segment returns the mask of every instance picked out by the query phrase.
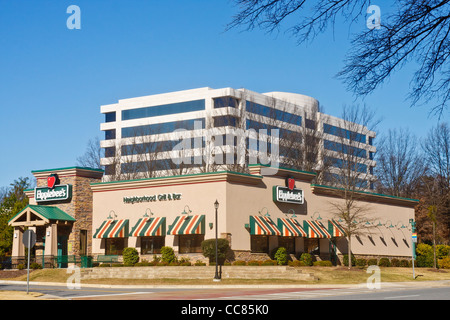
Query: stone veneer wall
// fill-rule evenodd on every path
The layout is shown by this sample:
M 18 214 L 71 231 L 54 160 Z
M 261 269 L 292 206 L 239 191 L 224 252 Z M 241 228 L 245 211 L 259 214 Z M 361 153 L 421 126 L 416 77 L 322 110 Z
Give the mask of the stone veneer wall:
M 73 169 L 73 174 L 63 175 L 59 175 L 60 183 L 62 185 L 68 184 L 72 185 L 72 198 L 70 202 L 57 202 L 46 204 L 49 206 L 55 206 L 59 208 L 76 219 L 76 220 L 73 224 L 68 240 L 68 255 L 79 255 L 80 245 L 80 230 L 87 230 L 87 255 L 92 254 L 92 225 L 93 201 L 92 192 L 90 186 L 91 183 L 96 183 L 101 181 L 101 177 L 88 177 L 90 176 L 76 171 L 79 169 Z M 47 187 L 47 182 L 46 178 L 39 178 L 37 181 L 37 187 Z M 58 171 L 52 171 L 52 173 L 58 173 Z M 58 224 L 58 228 L 62 227 Z

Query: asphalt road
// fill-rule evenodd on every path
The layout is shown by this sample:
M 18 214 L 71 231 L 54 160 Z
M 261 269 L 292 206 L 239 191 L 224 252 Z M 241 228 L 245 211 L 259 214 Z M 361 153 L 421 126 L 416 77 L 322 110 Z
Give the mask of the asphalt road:
M 65 286 L 54 286 L 30 284 L 30 291 L 42 293 L 50 297 L 73 300 L 173 300 L 190 301 L 223 300 L 228 301 L 249 300 L 281 300 L 287 301 L 294 300 L 450 300 L 450 282 L 431 282 L 426 284 L 420 283 L 416 285 L 408 283 L 384 286 L 380 289 L 369 289 L 363 286 L 359 287 L 323 288 L 233 288 L 154 288 L 124 287 L 120 288 L 96 287 L 83 287 L 79 289 L 70 289 Z M 26 284 L 11 284 L 3 281 L 0 285 L 0 291 L 26 291 Z

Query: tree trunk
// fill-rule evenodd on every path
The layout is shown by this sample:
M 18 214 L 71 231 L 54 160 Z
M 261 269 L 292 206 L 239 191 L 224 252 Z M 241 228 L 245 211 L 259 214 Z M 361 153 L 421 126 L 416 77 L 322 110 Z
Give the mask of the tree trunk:
M 352 259 L 351 250 L 351 235 L 349 235 L 348 238 L 348 269 L 350 270 L 352 266 L 351 257 Z
M 437 268 L 436 263 L 436 233 L 435 235 L 436 224 L 434 220 L 433 223 L 433 252 L 434 256 L 433 261 L 433 266 L 435 270 Z

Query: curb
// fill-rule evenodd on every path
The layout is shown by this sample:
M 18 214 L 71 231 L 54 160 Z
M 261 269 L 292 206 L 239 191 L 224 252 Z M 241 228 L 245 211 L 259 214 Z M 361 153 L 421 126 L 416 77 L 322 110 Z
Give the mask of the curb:
M 82 288 L 115 288 L 144 289 L 167 288 L 167 289 L 174 288 L 179 289 L 183 288 L 192 289 L 222 289 L 245 288 L 253 289 L 264 288 L 272 289 L 283 288 L 315 288 L 319 289 L 328 288 L 367 288 L 367 283 L 351 284 L 326 284 L 296 285 L 223 285 L 215 283 L 217 284 L 205 285 L 119 285 L 97 284 L 80 284 Z M 435 287 L 450 286 L 450 280 L 437 280 L 435 281 L 422 281 L 414 282 L 416 281 L 404 282 L 381 282 L 381 288 L 389 288 L 410 286 L 413 287 Z M 29 285 L 40 286 L 48 286 L 67 287 L 67 283 L 53 282 L 34 282 L 30 281 Z M 16 281 L 0 280 L 0 284 L 21 285 L 26 286 L 26 281 Z

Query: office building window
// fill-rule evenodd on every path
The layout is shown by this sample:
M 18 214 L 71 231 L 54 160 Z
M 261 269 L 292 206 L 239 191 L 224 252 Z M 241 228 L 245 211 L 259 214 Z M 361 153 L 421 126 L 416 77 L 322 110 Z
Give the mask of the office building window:
M 215 98 L 214 101 L 214 109 L 227 107 L 237 108 L 239 105 L 239 100 L 235 98 L 231 97 L 222 97 L 218 98 Z
M 108 112 L 110 113 L 105 113 L 105 122 L 107 123 L 111 122 L 115 122 L 116 120 L 116 112 Z
M 189 101 L 177 103 L 156 106 L 141 108 L 126 110 L 122 110 L 122 120 L 128 120 L 144 118 L 157 116 L 161 116 L 181 113 L 205 110 L 205 100 L 197 100 L 195 101 Z
M 324 140 L 324 148 L 328 150 L 334 151 L 346 154 L 354 155 L 354 156 L 362 158 L 366 158 L 367 155 L 366 150 L 351 146 L 327 140 Z
M 233 116 L 231 116 L 227 115 L 229 116 L 224 116 L 214 117 L 214 127 L 222 127 L 229 126 L 236 127 L 237 123 L 237 118 Z
M 199 119 L 184 120 L 172 122 L 162 123 L 133 127 L 122 128 L 122 137 L 126 138 L 156 134 L 168 133 L 173 132 L 176 130 L 190 130 L 205 129 L 205 118 L 197 118 Z
M 366 143 L 366 136 L 363 134 L 356 132 L 348 130 L 334 126 L 324 123 L 323 127 L 325 133 L 329 134 L 343 138 L 348 139 L 351 141 L 355 141 L 363 143 Z
M 302 117 L 298 115 L 278 109 L 265 106 L 248 101 L 246 103 L 246 111 L 255 114 L 274 119 L 278 120 L 276 121 L 281 121 L 300 126 L 302 125 Z
M 103 131 L 105 132 L 105 140 L 112 140 L 116 138 L 116 130 L 114 129 L 110 129 L 112 130 L 107 130 Z

